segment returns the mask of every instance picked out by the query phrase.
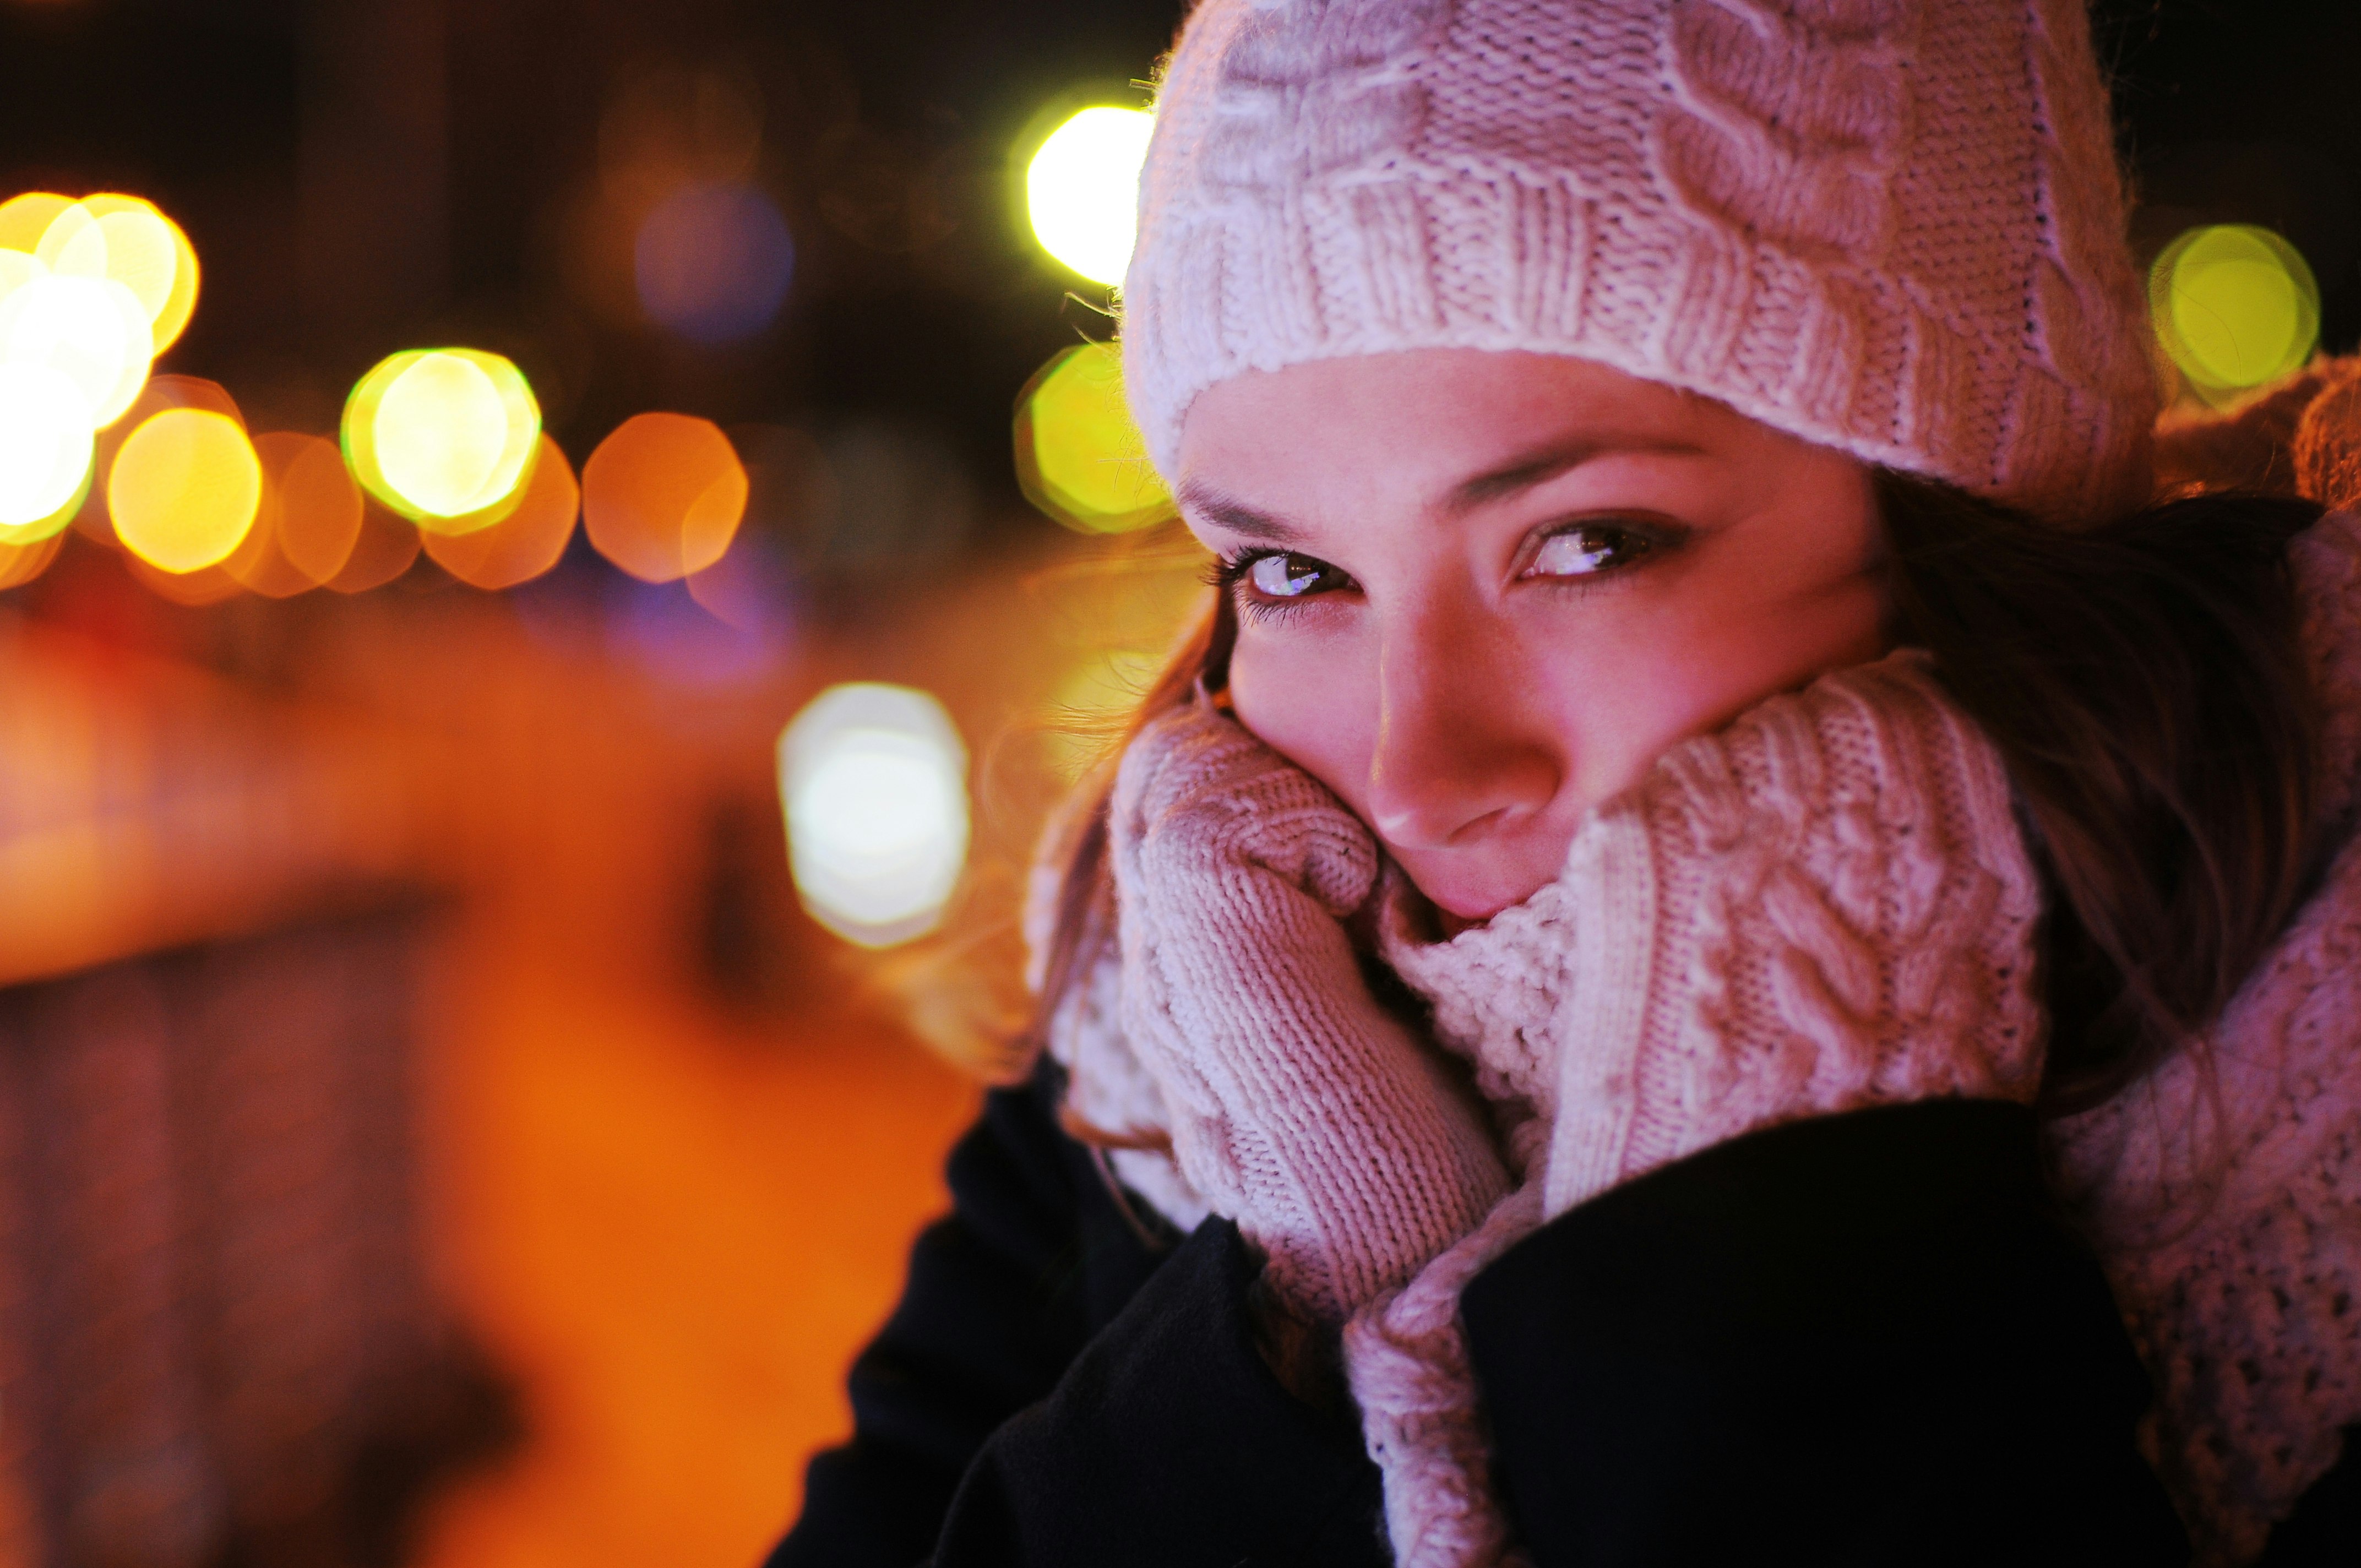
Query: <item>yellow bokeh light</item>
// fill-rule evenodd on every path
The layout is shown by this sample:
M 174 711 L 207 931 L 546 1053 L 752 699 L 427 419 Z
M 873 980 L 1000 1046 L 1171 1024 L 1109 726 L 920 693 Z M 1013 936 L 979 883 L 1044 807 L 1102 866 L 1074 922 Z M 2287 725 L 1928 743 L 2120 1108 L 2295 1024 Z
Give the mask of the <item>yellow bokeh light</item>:
M 71 198 L 52 192 L 38 192 L 23 193 L 0 203 L 0 248 L 30 255 L 37 252 L 42 239 L 60 214 L 75 204 Z
M 76 389 L 85 421 L 93 431 L 110 425 L 128 409 L 147 379 L 152 355 L 151 329 L 146 313 L 127 287 L 110 280 L 52 275 L 33 278 L 0 300 L 0 364 L 41 365 L 62 373 Z
M 2256 225 L 2230 225 L 2191 229 L 2160 254 L 2149 276 L 2152 315 L 2159 339 L 2173 362 L 2202 395 L 2216 397 L 2270 382 L 2304 363 L 2317 344 L 2321 307 L 2317 284 L 2301 255 L 2279 235 Z
M 751 491 L 748 476 L 725 433 L 708 421 L 675 413 L 643 413 L 627 421 L 602 442 L 583 467 L 582 516 L 591 544 L 617 567 L 647 582 L 671 582 L 710 567 L 726 553 L 742 519 Z
M 148 358 L 154 358 L 178 339 L 193 312 L 200 280 L 196 256 L 184 233 L 149 202 L 119 193 L 101 193 L 79 202 L 48 192 L 33 192 L 0 204 L 0 298 L 38 276 L 117 282 L 128 290 L 148 323 Z
M 97 215 L 78 201 L 57 212 L 35 247 L 35 255 L 53 274 L 97 279 L 106 277 L 106 244 Z
M 154 356 L 161 356 L 181 335 L 194 311 L 201 279 L 197 258 L 184 232 L 153 204 L 136 197 L 108 192 L 87 198 L 81 205 L 94 215 L 105 249 L 105 275 L 129 288 L 150 317 Z
M 1150 462 L 1125 400 L 1119 351 L 1113 345 L 1089 344 L 1064 350 L 1035 375 L 1019 397 L 1015 429 L 1016 459 L 1021 486 L 1029 500 L 1057 521 L 1081 532 L 1125 532 L 1159 521 L 1172 515 L 1172 499 Z
M 1043 141 L 1027 164 L 1026 184 L 1028 214 L 1037 239 L 1051 256 L 1083 277 L 1103 284 L 1119 285 L 1129 259 L 1136 234 L 1137 186 L 1154 119 L 1148 111 L 1101 105 L 1083 109 L 1065 120 Z
M 88 483 L 93 458 L 93 437 L 76 387 L 62 373 L 44 365 L 0 363 L 0 543 L 23 544 L 59 532 L 70 521 Z
M 921 690 L 876 683 L 855 683 L 831 687 L 807 705 L 779 738 L 777 762 L 793 877 L 806 909 L 837 934 L 862 946 L 884 947 L 917 937 L 937 925 L 965 865 L 971 830 L 966 750 L 955 725 L 938 699 Z
M 156 568 L 177 574 L 193 573 L 225 561 L 236 553 L 256 521 L 262 493 L 262 471 L 256 451 L 237 421 L 206 409 L 170 409 L 147 420 L 124 441 L 109 471 L 107 499 L 116 534 L 126 548 Z
M 504 515 L 501 504 L 516 496 L 541 434 L 541 412 L 521 371 L 501 356 L 461 348 L 408 351 L 383 361 L 362 378 L 347 403 L 343 424 L 344 448 L 355 476 L 371 495 L 428 530 L 457 533 L 489 526 Z

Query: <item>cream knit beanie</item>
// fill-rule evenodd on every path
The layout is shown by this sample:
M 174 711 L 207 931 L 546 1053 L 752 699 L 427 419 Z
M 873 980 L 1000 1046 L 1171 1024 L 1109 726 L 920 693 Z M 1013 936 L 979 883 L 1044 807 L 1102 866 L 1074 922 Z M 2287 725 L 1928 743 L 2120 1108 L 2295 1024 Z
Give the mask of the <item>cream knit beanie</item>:
M 1719 400 L 1756 420 L 1866 460 L 1940 478 L 2059 521 L 2089 520 L 2145 499 L 2156 401 L 2141 294 L 2125 243 L 2123 192 L 2082 0 L 1201 0 L 1162 79 L 1123 303 L 1126 385 L 1155 462 L 1172 474 L 1183 416 L 1199 391 L 1238 372 L 1397 349 L 1450 346 L 1565 353 Z

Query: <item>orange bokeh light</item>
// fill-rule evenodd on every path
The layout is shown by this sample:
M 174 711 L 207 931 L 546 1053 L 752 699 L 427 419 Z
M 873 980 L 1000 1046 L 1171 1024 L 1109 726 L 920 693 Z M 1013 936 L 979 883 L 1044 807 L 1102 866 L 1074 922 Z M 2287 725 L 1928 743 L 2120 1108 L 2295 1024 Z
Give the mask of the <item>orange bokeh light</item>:
M 366 499 L 358 537 L 344 566 L 324 585 L 332 590 L 347 595 L 362 593 L 387 584 L 402 576 L 417 559 L 421 549 L 420 530 L 410 521 L 371 499 Z
M 652 583 L 670 582 L 709 567 L 725 554 L 744 515 L 749 491 L 748 476 L 726 435 L 709 421 L 672 413 L 643 413 L 623 422 L 595 450 L 582 472 L 584 525 L 593 544 L 609 561 L 632 576 Z
M 299 433 L 273 433 L 256 438 L 254 444 L 264 473 L 263 497 L 254 527 L 238 551 L 224 565 L 247 588 L 269 598 L 288 598 L 329 582 L 343 569 L 352 554 L 362 530 L 363 500 L 335 441 Z
M 489 527 L 454 534 L 422 530 L 423 551 L 453 576 L 481 589 L 496 590 L 516 586 L 543 575 L 555 565 L 572 535 L 582 496 L 572 467 L 556 443 L 544 433 L 522 494 L 507 515 Z

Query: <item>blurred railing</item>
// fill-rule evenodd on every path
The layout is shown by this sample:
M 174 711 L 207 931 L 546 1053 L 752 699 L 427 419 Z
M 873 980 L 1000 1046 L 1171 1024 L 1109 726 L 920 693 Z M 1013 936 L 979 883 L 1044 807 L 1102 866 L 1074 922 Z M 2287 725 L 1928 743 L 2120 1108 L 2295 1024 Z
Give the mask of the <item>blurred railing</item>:
M 399 1562 L 409 1495 L 447 1456 L 497 1435 L 505 1420 L 493 1387 L 442 1327 L 421 1257 L 413 1130 L 423 979 L 439 910 L 403 749 L 362 723 L 258 698 L 202 672 L 123 655 L 21 626 L 0 625 L 0 1565 L 356 1564 Z

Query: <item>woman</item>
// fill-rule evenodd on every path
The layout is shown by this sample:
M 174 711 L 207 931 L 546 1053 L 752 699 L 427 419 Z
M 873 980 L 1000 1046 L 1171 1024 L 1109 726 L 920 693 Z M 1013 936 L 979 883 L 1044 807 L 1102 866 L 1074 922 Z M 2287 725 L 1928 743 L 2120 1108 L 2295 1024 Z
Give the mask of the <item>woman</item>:
M 1046 1057 L 1027 1086 L 998 1093 L 950 1166 L 957 1212 L 920 1240 L 905 1303 L 854 1370 L 855 1438 L 813 1464 L 804 1517 L 774 1563 L 1594 1563 L 2361 1562 L 2361 1124 L 2348 955 L 2361 949 L 2361 859 L 2347 851 L 2361 743 L 2361 529 L 2307 502 L 2225 495 L 2155 503 L 2154 389 L 2103 93 L 2077 0 L 1204 0 L 1164 75 L 1125 304 L 1126 385 L 1153 455 L 1219 566 L 1215 609 L 1149 697 L 1118 769 L 1079 800 L 1036 912 Z M 2318 372 L 2198 447 L 2280 422 L 2315 495 L 2343 485 L 2336 412 L 2361 393 Z

